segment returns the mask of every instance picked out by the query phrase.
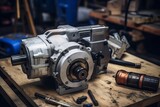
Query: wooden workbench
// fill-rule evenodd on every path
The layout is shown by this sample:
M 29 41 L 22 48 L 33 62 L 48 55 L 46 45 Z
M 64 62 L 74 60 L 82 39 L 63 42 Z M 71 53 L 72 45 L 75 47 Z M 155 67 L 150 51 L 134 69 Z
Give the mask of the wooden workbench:
M 111 16 L 106 15 L 106 13 L 99 12 L 93 11 L 91 12 L 90 13 L 90 17 L 95 18 L 99 20 L 99 24 L 105 24 L 105 22 L 109 22 L 120 25 L 124 25 L 124 17 L 122 16 L 115 16 L 109 15 Z M 160 26 L 157 26 L 157 25 L 153 23 L 149 24 L 145 24 L 137 25 L 132 21 L 128 18 L 127 27 L 131 28 L 145 32 L 147 32 L 155 35 L 160 36 Z
M 122 69 L 135 72 L 147 74 L 148 75 L 160 77 L 160 66 L 151 63 L 139 58 L 127 53 L 126 52 L 124 59 L 124 60 L 129 61 L 137 62 L 142 64 L 142 68 L 140 69 L 132 68 L 121 66 L 110 64 L 109 63 L 108 69 L 108 73 L 99 75 L 93 80 L 89 82 L 89 88 L 94 94 L 99 103 L 100 107 L 116 107 L 127 106 L 142 107 L 160 101 L 160 89 L 155 93 L 127 87 L 126 86 L 116 85 L 114 76 L 117 71 L 118 70 Z M 80 92 L 78 92 L 61 96 L 56 93 L 56 91 L 41 84 L 40 79 L 27 79 L 27 77 L 22 71 L 20 66 L 15 66 L 13 67 L 10 62 L 10 59 L 5 59 L 0 61 L 0 65 L 5 71 L 22 89 L 38 106 L 44 107 L 53 106 L 48 104 L 47 104 L 43 101 L 35 98 L 34 95 L 35 91 L 43 94 L 47 94 L 51 96 L 56 97 L 64 101 L 71 103 L 73 103 L 73 98 L 75 98 L 79 97 L 83 95 L 88 96 L 87 93 L 87 89 Z M 85 103 L 91 103 L 91 101 L 89 97 Z M 3 89 L 7 90 L 7 86 Z M 54 85 L 55 84 L 49 83 L 50 85 Z M 1 79 L 0 78 L 0 83 L 2 83 Z M 3 87 L 3 84 L 1 84 L 1 87 Z M 14 96 L 12 96 L 12 99 L 14 99 Z M 21 104 L 21 103 L 22 102 L 18 103 Z

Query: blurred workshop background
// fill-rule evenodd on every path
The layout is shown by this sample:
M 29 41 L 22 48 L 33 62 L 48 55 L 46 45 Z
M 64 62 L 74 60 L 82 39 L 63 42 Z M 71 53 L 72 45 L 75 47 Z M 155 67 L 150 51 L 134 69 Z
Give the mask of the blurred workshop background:
M 60 25 L 68 24 L 74 26 L 79 26 L 88 25 L 101 24 L 109 26 L 109 29 L 115 29 L 119 32 L 124 30 L 128 32 L 126 36 L 130 44 L 130 48 L 126 51 L 128 52 L 145 59 L 154 63 L 160 65 L 160 45 L 159 47 L 160 39 L 160 0 L 1 0 L 0 3 L 0 58 L 4 58 L 14 54 L 18 54 L 20 47 L 21 39 L 34 36 L 45 32 L 46 30 L 55 28 Z M 126 9 L 128 5 L 128 10 Z M 125 13 L 127 14 L 125 17 Z

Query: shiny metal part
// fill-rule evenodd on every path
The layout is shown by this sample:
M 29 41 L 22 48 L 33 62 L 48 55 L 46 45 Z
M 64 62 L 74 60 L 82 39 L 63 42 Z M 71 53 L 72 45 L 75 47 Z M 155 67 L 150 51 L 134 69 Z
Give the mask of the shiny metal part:
M 99 25 L 91 26 L 78 27 L 74 27 L 67 25 L 62 25 L 64 26 L 59 26 L 58 29 L 49 30 L 45 32 L 45 33 L 33 38 L 24 39 L 22 42 L 21 56 L 24 55 L 24 57 L 13 56 L 11 57 L 13 65 L 20 64 L 22 65 L 23 72 L 27 74 L 28 78 L 39 78 L 43 79 L 43 77 L 53 77 L 56 82 L 55 86 L 57 86 L 56 89 L 59 94 L 63 94 L 81 90 L 85 89 L 88 87 L 87 82 L 89 80 L 95 75 L 96 75 L 101 72 L 99 71 L 105 70 L 109 61 L 110 57 L 107 39 L 108 35 L 108 28 L 104 26 Z M 16 58 L 23 58 L 22 60 L 18 59 Z M 17 62 L 20 61 L 22 62 Z
M 114 59 L 121 59 L 124 53 L 130 46 L 128 42 L 128 41 L 124 35 L 121 37 L 120 36 L 117 32 L 113 32 L 115 33 L 111 33 L 113 34 L 109 36 L 108 45 L 111 49 L 112 50 L 111 57 Z

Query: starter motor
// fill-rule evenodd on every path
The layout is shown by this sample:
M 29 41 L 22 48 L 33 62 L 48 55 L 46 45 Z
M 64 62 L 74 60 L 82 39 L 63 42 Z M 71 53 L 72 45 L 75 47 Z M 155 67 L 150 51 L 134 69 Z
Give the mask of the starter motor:
M 107 65 L 110 59 L 110 55 L 107 41 L 108 35 L 108 27 L 100 25 L 87 26 L 79 27 L 74 27 L 67 25 L 62 25 L 55 29 L 49 30 L 42 34 L 35 37 L 22 40 L 21 49 L 20 55 L 12 56 L 11 61 L 13 65 L 17 65 L 21 64 L 23 72 L 26 74 L 29 79 L 37 78 L 41 78 L 43 81 L 47 78 L 52 78 L 53 82 L 49 82 L 55 87 L 56 91 L 60 94 L 64 94 L 82 90 L 88 87 L 87 81 L 94 77 L 98 74 L 106 71 Z

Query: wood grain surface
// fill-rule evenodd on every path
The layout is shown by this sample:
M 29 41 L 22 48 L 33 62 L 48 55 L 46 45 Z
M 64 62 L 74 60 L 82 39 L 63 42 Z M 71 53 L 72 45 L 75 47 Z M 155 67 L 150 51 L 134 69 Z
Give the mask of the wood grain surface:
M 114 76 L 118 70 L 122 69 L 125 70 L 139 73 L 143 73 L 148 75 L 160 77 L 160 66 L 151 63 L 139 58 L 127 53 L 125 53 L 123 60 L 130 61 L 143 64 L 141 69 L 132 68 L 110 64 L 108 66 L 108 72 L 104 74 L 98 75 L 94 80 L 90 81 L 89 82 L 89 87 L 88 89 L 92 90 L 92 91 L 99 103 L 99 107 L 115 107 L 130 106 L 141 107 L 160 101 L 160 87 L 158 91 L 158 92 L 155 93 L 128 87 L 115 84 L 115 80 Z M 57 94 L 55 90 L 41 83 L 40 79 L 27 79 L 27 77 L 22 71 L 20 66 L 15 66 L 13 67 L 10 62 L 10 59 L 4 59 L 0 61 L 0 64 L 16 83 L 25 91 L 28 96 L 34 100 L 34 102 L 41 107 L 49 107 L 54 105 L 47 104 L 43 101 L 34 97 L 34 93 L 37 92 L 57 98 L 67 102 L 73 104 L 73 98 L 77 98 L 83 95 L 88 96 L 87 93 L 87 89 L 80 92 L 78 92 L 61 96 Z M 86 103 L 91 103 L 91 101 L 89 97 L 88 98 L 85 102 Z M 49 83 L 47 84 L 49 85 L 53 85 L 55 84 Z

